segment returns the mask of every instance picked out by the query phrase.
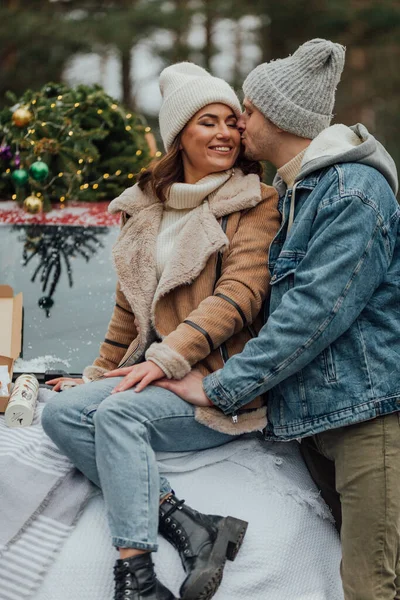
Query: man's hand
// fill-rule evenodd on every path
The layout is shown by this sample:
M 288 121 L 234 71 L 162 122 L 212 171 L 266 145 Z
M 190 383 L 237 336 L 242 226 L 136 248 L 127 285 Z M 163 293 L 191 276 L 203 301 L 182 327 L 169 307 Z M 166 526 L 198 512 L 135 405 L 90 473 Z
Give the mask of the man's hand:
M 65 382 L 70 382 L 74 384 L 75 385 L 79 385 L 84 383 L 83 379 L 79 379 L 64 377 L 54 378 L 56 379 L 48 380 L 45 384 L 54 385 L 52 391 L 57 391 L 57 392 L 61 391 L 61 387 L 64 381 Z
M 209 398 L 205 395 L 202 384 L 204 377 L 199 371 L 193 370 L 181 380 L 176 380 L 162 379 L 156 382 L 155 385 L 171 391 L 189 403 L 197 406 L 208 407 L 213 405 Z
M 161 368 L 151 361 L 146 361 L 146 362 L 131 366 L 113 370 L 104 374 L 104 378 L 125 376 L 123 380 L 112 390 L 112 393 L 121 392 L 131 388 L 136 385 L 135 392 L 140 392 L 151 383 L 166 376 L 165 375 Z

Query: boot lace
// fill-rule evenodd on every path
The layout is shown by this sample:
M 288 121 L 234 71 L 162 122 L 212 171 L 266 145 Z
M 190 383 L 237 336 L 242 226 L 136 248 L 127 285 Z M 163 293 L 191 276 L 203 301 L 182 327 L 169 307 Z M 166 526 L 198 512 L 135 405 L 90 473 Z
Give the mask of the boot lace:
M 134 597 L 134 592 L 138 593 L 139 586 L 135 574 L 129 570 L 129 563 L 125 562 L 114 565 L 115 592 L 115 596 L 114 600 L 128 600 Z M 142 587 L 141 588 L 142 593 L 154 587 L 156 578 L 154 571 Z
M 160 520 L 160 524 L 164 525 L 164 529 L 165 529 L 168 536 L 176 547 L 178 551 L 182 551 L 184 555 L 188 555 L 190 552 L 188 548 L 188 541 L 184 531 L 177 526 L 176 522 L 172 519 L 172 515 L 185 503 L 185 500 L 180 500 L 170 505 L 171 507 L 165 514 L 161 516 Z M 165 502 L 168 503 L 168 500 Z

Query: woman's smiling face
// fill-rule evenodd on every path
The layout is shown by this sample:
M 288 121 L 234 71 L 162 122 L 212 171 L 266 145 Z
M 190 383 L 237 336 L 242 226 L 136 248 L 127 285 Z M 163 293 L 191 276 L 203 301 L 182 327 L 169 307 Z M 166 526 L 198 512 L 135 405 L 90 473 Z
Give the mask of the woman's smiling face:
M 237 118 L 231 108 L 221 103 L 214 103 L 206 106 L 196 113 L 184 128 L 181 135 L 181 147 L 185 178 L 185 183 L 193 183 L 212 173 L 224 171 L 231 168 L 237 159 L 240 149 L 240 133 L 237 128 Z

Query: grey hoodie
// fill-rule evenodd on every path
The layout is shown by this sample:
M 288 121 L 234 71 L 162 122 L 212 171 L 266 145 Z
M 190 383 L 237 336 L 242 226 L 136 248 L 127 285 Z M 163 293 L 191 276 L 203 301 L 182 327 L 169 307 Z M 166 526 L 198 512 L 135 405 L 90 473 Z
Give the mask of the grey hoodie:
M 398 191 L 398 178 L 396 166 L 392 158 L 380 142 L 372 135 L 368 131 L 364 125 L 359 124 L 349 127 L 338 123 L 322 131 L 310 144 L 303 158 L 300 171 L 295 180 L 295 184 L 306 176 L 315 171 L 340 163 L 359 163 L 373 167 L 385 177 L 395 195 Z M 286 192 L 286 185 L 278 174 L 273 183 L 281 197 Z

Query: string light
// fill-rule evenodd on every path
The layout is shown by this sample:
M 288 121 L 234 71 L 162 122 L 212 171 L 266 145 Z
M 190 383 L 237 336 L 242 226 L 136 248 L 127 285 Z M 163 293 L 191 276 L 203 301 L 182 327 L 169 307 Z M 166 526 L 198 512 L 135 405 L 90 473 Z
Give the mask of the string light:
M 37 101 L 38 100 L 34 99 L 31 101 L 31 104 L 35 105 Z
M 151 131 L 151 127 L 146 127 L 145 130 L 146 134 L 147 133 Z
M 42 122 L 41 124 L 43 127 L 47 125 L 47 123 L 46 122 Z
M 92 163 L 93 162 L 93 158 L 89 157 L 88 160 L 89 163 Z
M 62 94 L 61 96 L 60 94 L 57 98 L 58 100 L 62 100 L 63 98 Z
M 12 200 L 16 200 L 17 196 L 18 195 L 14 194 L 12 196 Z
M 121 170 L 117 170 L 115 173 L 116 176 L 119 176 L 120 175 L 122 171 Z
M 129 125 L 125 127 L 126 131 L 131 131 L 131 129 L 132 129 L 130 125 Z
M 110 175 L 107 173 L 106 172 L 103 176 L 104 180 L 105 179 L 109 178 Z
M 97 183 L 96 183 L 95 184 L 94 183 L 92 187 L 94 188 L 92 189 L 97 189 L 99 187 Z
M 6 168 L 6 172 L 7 174 L 10 173 L 11 169 L 9 167 L 7 170 Z
M 142 154 L 142 150 L 137 150 L 136 153 L 137 156 L 140 156 Z
M 75 108 L 79 107 L 80 105 L 79 101 L 78 103 L 77 101 L 74 105 Z
M 83 189 L 88 189 L 89 188 L 89 184 L 87 183 L 86 182 L 83 186 Z
M 82 158 L 81 159 L 80 158 L 78 162 L 80 163 L 78 164 L 82 164 L 84 162 Z
M 114 111 L 115 110 L 119 107 L 115 104 L 112 104 L 111 107 Z
M 101 115 L 103 112 L 103 110 L 102 109 L 98 109 L 97 112 L 97 114 Z
M 77 170 L 76 174 L 79 175 L 83 172 L 81 170 Z
M 73 131 L 69 131 L 68 135 L 71 136 L 73 136 Z
M 126 113 L 126 118 L 129 119 L 133 116 L 131 115 L 133 114 L 129 113 L 127 115 Z
M 54 104 L 53 102 L 50 106 L 52 107 L 50 108 L 55 108 L 56 106 L 55 102 Z
M 162 152 L 158 151 L 155 153 L 155 157 L 160 157 L 162 154 Z
M 64 202 L 65 200 L 65 196 L 61 196 L 60 198 L 60 202 Z
M 64 173 L 63 172 L 59 172 L 58 177 L 63 177 Z
M 128 176 L 129 179 L 131 179 L 135 176 L 134 175 L 133 173 L 129 173 Z

